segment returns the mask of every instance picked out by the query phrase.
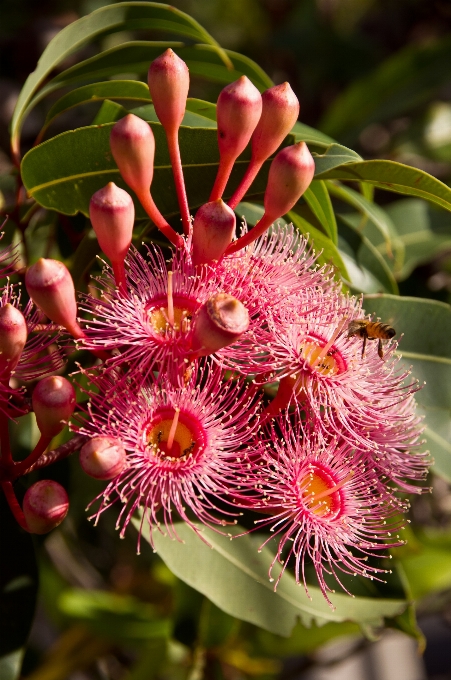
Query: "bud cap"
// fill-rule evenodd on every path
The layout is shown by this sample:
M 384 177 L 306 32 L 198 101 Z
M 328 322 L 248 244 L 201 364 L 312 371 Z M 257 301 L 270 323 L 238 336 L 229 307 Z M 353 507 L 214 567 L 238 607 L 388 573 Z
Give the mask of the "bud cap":
M 243 75 L 236 81 L 226 86 L 220 93 L 217 104 L 218 145 L 221 155 L 230 156 L 234 159 L 238 157 L 246 147 L 256 127 L 262 113 L 262 96 L 258 90 L 247 77 Z
M 234 211 L 220 199 L 202 205 L 197 212 L 193 224 L 192 246 L 193 248 L 192 260 L 195 265 L 206 263 L 220 259 L 231 242 L 235 233 L 236 219 Z
M 170 48 L 151 63 L 148 74 L 148 81 L 149 89 L 157 116 L 167 133 L 173 133 L 180 127 L 185 111 L 189 85 L 189 71 L 185 62 L 181 59 Z
M 85 473 L 98 480 L 107 480 L 112 479 L 122 472 L 126 463 L 126 452 L 120 441 L 114 439 L 109 437 L 103 437 L 99 436 L 92 439 L 83 445 L 80 451 L 80 464 Z
M 148 191 L 153 178 L 155 146 L 155 141 L 152 129 L 146 121 L 133 114 L 128 114 L 114 125 L 110 134 L 110 147 L 116 163 L 125 182 L 138 194 L 142 191 Z
M 49 376 L 39 381 L 34 390 L 32 396 L 32 404 L 35 414 L 39 430 L 44 437 L 52 438 L 64 428 L 65 423 L 72 415 L 74 411 L 76 403 L 76 396 L 74 388 L 70 382 L 65 378 L 61 376 Z
M 252 138 L 252 160 L 263 161 L 275 152 L 294 125 L 299 115 L 299 102 L 289 83 L 286 82 L 266 90 L 262 95 L 262 113 Z
M 27 324 L 22 312 L 10 303 L 6 303 L 4 306 L 0 307 L 0 374 L 4 370 L 12 371 L 19 361 L 27 339 Z
M 288 212 L 296 203 L 309 186 L 313 178 L 315 170 L 315 163 L 304 141 L 294 145 L 286 147 L 279 151 L 270 166 L 267 186 L 264 199 L 265 214 L 273 221 Z
M 47 533 L 62 522 L 68 512 L 69 506 L 69 498 L 64 488 L 58 483 L 52 480 L 42 480 L 32 485 L 27 491 L 24 497 L 23 506 L 23 511 L 29 531 L 36 534 L 43 534 Z
M 249 327 L 249 315 L 245 306 L 237 299 L 227 293 L 218 293 L 210 298 L 198 311 L 194 320 L 192 343 L 192 348 L 199 357 L 211 354 L 235 342 Z
M 104 188 L 93 194 L 90 203 L 90 217 L 92 225 L 102 250 L 113 263 L 123 262 L 131 244 L 135 213 L 132 198 L 126 191 L 116 186 L 113 182 L 109 182 Z

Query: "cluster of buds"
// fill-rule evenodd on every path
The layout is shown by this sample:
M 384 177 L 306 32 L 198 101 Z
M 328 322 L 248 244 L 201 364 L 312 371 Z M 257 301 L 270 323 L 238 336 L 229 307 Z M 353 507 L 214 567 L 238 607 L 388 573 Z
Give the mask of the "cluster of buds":
M 177 539 L 174 521 L 178 516 L 200 534 L 202 523 L 222 532 L 249 508 L 260 513 L 255 528 L 266 527 L 280 540 L 269 574 L 277 561 L 282 565 L 278 578 L 292 564 L 297 582 L 305 584 L 305 564 L 312 561 L 324 597 L 330 589 L 323 575 L 340 571 L 376 578 L 385 572 L 367 559 L 403 542 L 397 533 L 409 504 L 397 492 L 421 493 L 429 459 L 421 450 L 421 422 L 415 413 L 416 382 L 399 366 L 393 333 L 371 335 L 365 330 L 370 322 L 357 299 L 342 293 L 330 267 L 320 267 L 306 240 L 291 227 L 279 227 L 276 222 L 296 205 L 314 177 L 315 163 L 305 143 L 282 146 L 299 114 L 299 102 L 287 82 L 261 93 L 245 76 L 223 89 L 217 103 L 219 166 L 209 201 L 190 216 L 178 140 L 189 87 L 188 66 L 170 49 L 150 66 L 148 83 L 153 105 L 166 134 L 183 229 L 181 235 L 164 219 L 151 194 L 155 142 L 150 124 L 130 113 L 112 127 L 110 147 L 123 179 L 152 221 L 173 246 L 169 261 L 159 247 L 133 248 L 134 198 L 111 182 L 92 196 L 89 215 L 101 249 L 109 260 L 90 294 L 80 296 L 79 307 L 69 271 L 60 262 L 41 260 L 27 271 L 26 284 L 30 297 L 57 328 L 64 329 L 99 359 L 93 368 L 81 370 L 89 402 L 77 410 L 70 426 L 83 443 L 79 463 L 89 476 L 110 482 L 98 496 L 94 519 L 115 503 L 123 504 L 116 523 L 122 535 L 138 508 L 152 531 L 165 531 Z M 68 421 L 75 405 L 74 395 L 64 378 L 48 377 L 36 386 L 32 403 L 44 443 L 22 466 L 21 471 L 52 457 L 44 453 L 59 424 Z M 269 166 L 263 216 L 254 228 L 237 233 L 235 209 L 266 162 Z M 42 531 L 42 497 L 62 509 L 63 498 L 45 482 L 38 502 L 26 497 L 23 524 L 31 531 Z M 4 362 L 13 371 L 28 335 L 5 311 L 5 323 L 12 327 Z M 235 161 L 250 143 L 252 157 L 237 187 L 228 188 Z M 2 448 L 2 476 L 10 486 L 15 477 L 5 464 Z M 62 519 L 57 509 L 49 517 Z

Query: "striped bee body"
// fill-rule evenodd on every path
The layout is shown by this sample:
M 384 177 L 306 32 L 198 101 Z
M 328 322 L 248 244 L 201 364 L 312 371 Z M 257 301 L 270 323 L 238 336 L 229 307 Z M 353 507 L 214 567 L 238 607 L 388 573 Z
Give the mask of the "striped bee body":
M 379 321 L 375 322 L 365 319 L 357 319 L 350 322 L 348 326 L 348 338 L 355 336 L 359 337 L 363 339 L 362 358 L 364 357 L 367 340 L 378 340 L 378 354 L 381 359 L 383 359 L 383 348 L 382 344 L 383 340 L 388 340 L 392 338 L 396 335 L 395 329 L 388 324 L 383 323 Z

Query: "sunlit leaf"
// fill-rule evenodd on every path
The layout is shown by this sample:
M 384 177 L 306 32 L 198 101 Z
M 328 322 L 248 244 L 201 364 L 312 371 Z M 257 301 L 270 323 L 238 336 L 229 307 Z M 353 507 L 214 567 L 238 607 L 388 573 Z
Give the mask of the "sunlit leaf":
M 320 180 L 313 180 L 308 188 L 303 195 L 303 197 L 326 233 L 335 245 L 337 245 L 337 225 L 332 205 L 326 183 Z

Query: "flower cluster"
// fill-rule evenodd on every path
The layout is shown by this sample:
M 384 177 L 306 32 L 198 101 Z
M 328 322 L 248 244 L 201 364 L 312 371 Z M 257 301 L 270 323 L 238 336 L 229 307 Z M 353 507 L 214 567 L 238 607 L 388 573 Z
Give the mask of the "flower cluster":
M 417 383 L 399 363 L 392 327 L 366 316 L 359 300 L 343 293 L 331 267 L 320 266 L 306 239 L 291 226 L 279 227 L 276 221 L 292 209 L 312 182 L 315 165 L 306 144 L 281 145 L 298 117 L 299 103 L 287 82 L 261 94 L 245 76 L 223 89 L 217 103 L 219 166 L 209 200 L 190 217 L 177 136 L 185 111 L 189 82 L 188 67 L 169 49 L 151 64 L 148 82 L 153 105 L 166 134 L 184 233 L 178 234 L 160 212 L 150 192 L 155 144 L 151 125 L 129 113 L 111 128 L 110 147 L 124 182 L 130 187 L 153 223 L 172 244 L 170 256 L 157 246 L 132 247 L 134 204 L 131 194 L 111 183 L 94 194 L 90 207 L 91 223 L 108 262 L 78 306 L 72 281 L 63 264 L 43 259 L 28 269 L 25 283 L 31 298 L 58 328 L 70 332 L 78 346 L 91 352 L 99 359 L 93 369 L 80 369 L 89 401 L 72 421 L 72 428 L 84 441 L 79 460 L 86 473 L 109 483 L 96 500 L 95 519 L 114 504 L 122 505 L 116 522 L 122 536 L 137 509 L 152 533 L 158 529 L 177 539 L 173 521 L 181 518 L 202 536 L 199 522 L 222 531 L 248 509 L 259 513 L 254 529 L 267 526 L 279 542 L 269 574 L 281 563 L 275 586 L 286 569 L 293 567 L 296 580 L 307 588 L 306 568 L 312 564 L 326 600 L 330 573 L 340 585 L 340 572 L 377 578 L 385 571 L 368 560 L 402 543 L 397 533 L 408 506 L 404 493 L 421 493 L 430 458 L 422 451 L 421 420 L 414 412 Z M 236 233 L 236 208 L 265 162 L 270 166 L 262 217 L 255 227 Z M 252 160 L 232 194 L 228 180 L 236 159 L 250 142 Z M 35 408 L 45 443 L 51 435 L 45 390 L 39 390 Z M 21 370 L 36 345 L 7 357 L 9 369 Z M 71 416 L 74 400 L 66 389 L 57 419 L 59 426 Z M 1 305 L 19 311 L 6 285 Z M 5 377 L 2 389 L 11 389 Z

